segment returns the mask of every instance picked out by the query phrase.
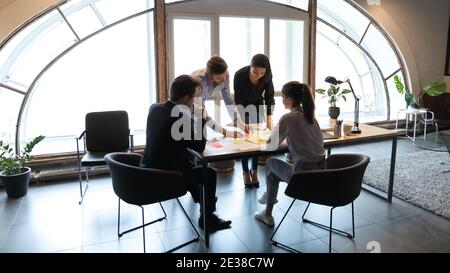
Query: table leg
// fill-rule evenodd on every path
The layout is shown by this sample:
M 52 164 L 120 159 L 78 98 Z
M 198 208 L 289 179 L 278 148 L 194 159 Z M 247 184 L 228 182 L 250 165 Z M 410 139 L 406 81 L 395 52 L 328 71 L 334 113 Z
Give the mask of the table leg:
M 389 203 L 392 203 L 393 189 L 394 180 L 395 170 L 396 157 L 397 143 L 397 136 L 394 136 L 393 140 L 392 141 L 391 162 L 390 167 L 389 184 L 388 187 L 388 195 L 387 199 Z
M 406 125 L 405 132 L 407 137 L 410 138 L 408 134 L 409 117 L 409 114 L 406 114 L 406 118 L 405 121 Z
M 207 187 L 209 187 L 209 184 L 207 180 L 207 166 L 208 166 L 207 162 L 203 162 L 202 165 L 202 201 L 203 199 L 202 205 L 203 221 L 204 233 L 205 245 L 208 249 L 209 245 L 209 229 L 208 225 L 209 219 L 207 219 L 209 215 L 206 212 L 206 202 L 207 198 L 206 197 Z
M 413 137 L 413 141 L 415 141 L 416 135 L 417 120 L 417 114 L 414 114 L 414 123 L 413 127 L 414 125 Z
M 426 112 L 425 115 L 424 121 L 425 119 L 424 128 L 424 140 L 426 140 L 427 128 L 428 119 L 427 118 L 427 113 L 429 112 Z

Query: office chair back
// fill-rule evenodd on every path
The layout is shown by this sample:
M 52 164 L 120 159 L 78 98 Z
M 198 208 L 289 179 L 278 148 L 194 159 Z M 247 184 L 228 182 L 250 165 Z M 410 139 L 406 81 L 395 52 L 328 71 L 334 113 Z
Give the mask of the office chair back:
M 87 114 L 85 118 L 86 150 L 92 152 L 108 152 L 121 151 L 129 149 L 130 145 L 129 135 L 130 133 L 128 119 L 128 115 L 126 111 L 106 111 L 104 112 L 92 112 Z
M 346 205 L 354 201 L 359 195 L 361 190 L 364 173 L 367 166 L 370 160 L 368 156 L 360 154 L 336 154 L 329 156 L 326 160 L 326 169 L 316 170 L 300 171 L 292 176 L 286 189 L 285 194 L 293 198 L 313 203 L 325 205 L 333 207 L 342 206 Z
M 111 153 L 104 156 L 111 173 L 114 192 L 120 199 L 130 204 L 139 205 L 145 205 L 165 201 L 185 195 L 187 191 L 183 181 L 183 177 L 181 173 L 176 171 L 170 171 L 153 169 L 138 167 L 143 156 L 133 153 Z

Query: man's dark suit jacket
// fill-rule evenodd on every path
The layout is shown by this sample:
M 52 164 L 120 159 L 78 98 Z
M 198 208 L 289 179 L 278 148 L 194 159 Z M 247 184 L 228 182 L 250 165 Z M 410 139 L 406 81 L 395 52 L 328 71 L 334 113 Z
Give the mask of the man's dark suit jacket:
M 181 117 L 171 117 L 171 113 L 176 104 L 170 100 L 162 104 L 153 104 L 150 108 L 147 120 L 146 139 L 146 145 L 144 155 L 141 164 L 143 167 L 179 171 L 183 173 L 186 183 L 191 175 L 192 165 L 189 163 L 187 147 L 199 152 L 203 152 L 206 144 L 206 136 L 202 136 L 202 140 L 195 140 L 194 135 L 194 127 L 191 122 L 191 140 L 176 140 L 171 136 L 172 125 Z M 189 118 L 189 122 L 193 121 L 185 113 L 183 118 Z M 205 120 L 202 120 L 202 130 L 205 123 Z M 189 185 L 187 185 L 189 190 Z

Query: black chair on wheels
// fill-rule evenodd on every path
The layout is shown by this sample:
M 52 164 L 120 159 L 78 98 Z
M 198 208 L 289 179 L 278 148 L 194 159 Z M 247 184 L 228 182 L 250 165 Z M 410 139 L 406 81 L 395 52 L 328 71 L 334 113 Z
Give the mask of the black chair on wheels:
M 144 254 L 145 252 L 145 227 L 156 222 L 166 219 L 167 215 L 161 203 L 161 202 L 172 199 L 176 199 L 182 210 L 195 232 L 197 236 L 193 239 L 169 250 L 166 252 L 172 252 L 199 240 L 200 236 L 185 210 L 178 199 L 178 197 L 184 196 L 187 192 L 181 172 L 146 168 L 139 167 L 142 157 L 141 155 L 133 153 L 111 153 L 104 156 L 111 173 L 113 189 L 119 199 L 118 208 L 118 238 L 127 233 L 142 228 L 143 232 L 143 236 Z M 120 233 L 120 204 L 121 200 L 134 205 L 141 207 L 142 215 L 142 225 L 136 227 Z M 159 203 L 165 216 L 145 224 L 143 205 L 155 204 L 153 203 Z
M 294 199 L 280 222 L 276 228 L 271 238 L 273 246 L 279 246 L 291 252 L 299 252 L 299 251 L 274 240 L 274 237 L 289 211 L 296 200 L 301 200 L 309 202 L 302 216 L 303 222 L 309 223 L 324 229 L 329 230 L 329 251 L 331 254 L 331 249 L 332 231 L 350 238 L 354 238 L 354 210 L 353 201 L 359 196 L 362 186 L 363 177 L 367 166 L 371 160 L 368 156 L 359 154 L 336 154 L 329 156 L 326 160 L 326 169 L 301 171 L 292 176 L 284 193 Z M 332 227 L 333 211 L 336 207 L 344 206 L 352 203 L 352 234 L 336 229 Z M 329 226 L 314 222 L 305 218 L 305 215 L 311 203 L 329 206 L 331 207 L 330 214 L 330 221 Z
M 128 115 L 126 111 L 105 111 L 103 112 L 93 112 L 86 114 L 85 121 L 85 131 L 76 139 L 79 176 L 80 198 L 79 204 L 82 203 L 89 185 L 89 173 L 91 168 L 95 166 L 105 166 L 106 164 L 104 157 L 107 153 L 116 152 L 124 152 L 129 151 L 131 146 L 131 152 L 133 145 L 133 137 L 130 133 L 128 119 Z M 81 158 L 79 141 L 83 138 L 85 155 Z M 86 177 L 86 185 L 83 190 L 82 175 L 82 167 L 84 168 Z

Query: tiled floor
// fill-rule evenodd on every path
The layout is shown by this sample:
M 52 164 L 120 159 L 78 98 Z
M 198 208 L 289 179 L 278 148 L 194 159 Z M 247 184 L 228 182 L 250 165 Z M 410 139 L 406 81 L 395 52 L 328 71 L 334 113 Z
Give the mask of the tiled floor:
M 78 205 L 79 191 L 77 181 L 30 186 L 28 195 L 20 199 L 8 199 L 3 191 L 0 191 L 0 252 L 142 252 L 142 229 L 126 234 L 121 239 L 117 239 L 117 199 L 112 190 L 110 177 L 95 178 L 91 183 L 83 205 Z M 381 252 L 450 252 L 450 222 L 400 200 L 394 198 L 392 205 L 364 190 L 355 203 L 355 214 L 356 236 L 354 240 L 334 234 L 332 245 L 334 252 L 368 252 L 372 245 L 380 246 Z M 264 208 L 255 201 L 265 188 L 264 182 L 260 188 L 251 190 L 244 188 L 241 178 L 240 165 L 238 161 L 233 172 L 227 175 L 219 175 L 218 184 L 218 214 L 224 218 L 233 220 L 231 229 L 220 231 L 211 235 L 210 248 L 206 249 L 202 242 L 195 243 L 179 250 L 181 252 L 285 252 L 269 243 L 273 229 L 258 222 L 253 218 L 253 213 Z M 297 201 L 277 234 L 277 240 L 305 252 L 328 252 L 328 235 L 326 231 L 300 221 L 301 213 L 307 204 Z M 168 215 L 168 219 L 146 228 L 146 242 L 147 252 L 161 252 L 191 238 L 195 235 L 175 201 L 162 203 Z M 336 149 L 332 152 L 355 152 L 368 154 L 373 159 L 382 158 L 390 155 L 390 141 L 376 144 L 367 144 Z M 121 229 L 140 224 L 140 209 L 129 205 L 122 205 Z M 351 230 L 351 206 L 335 209 L 334 227 L 346 230 Z M 276 222 L 280 221 L 291 200 L 283 194 L 286 184 L 282 183 L 279 194 L 279 202 L 276 206 L 274 212 Z M 312 204 L 307 217 L 326 224 L 328 220 L 329 208 Z M 192 220 L 196 223 L 199 215 L 198 207 L 189 194 L 180 199 Z M 412 153 L 420 151 L 409 140 L 399 139 L 398 154 Z M 155 219 L 162 214 L 159 205 L 146 206 L 146 220 Z M 263 182 L 264 168 L 260 168 L 260 178 Z

